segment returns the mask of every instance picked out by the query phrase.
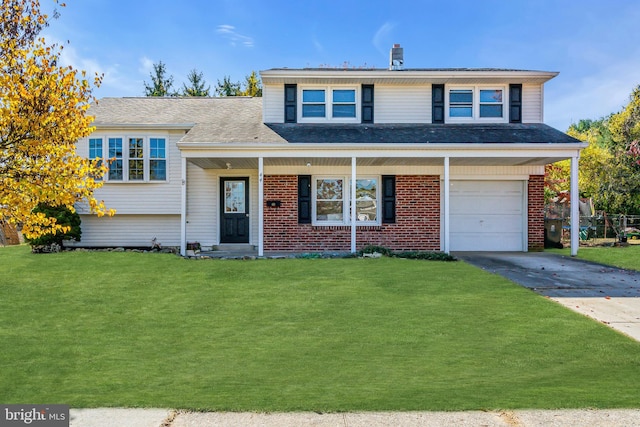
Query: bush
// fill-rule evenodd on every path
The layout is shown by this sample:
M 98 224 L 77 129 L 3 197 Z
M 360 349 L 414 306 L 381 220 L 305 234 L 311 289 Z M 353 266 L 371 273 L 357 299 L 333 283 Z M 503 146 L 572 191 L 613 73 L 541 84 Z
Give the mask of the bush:
M 39 204 L 33 211 L 36 213 L 42 212 L 48 217 L 54 217 L 58 224 L 69 227 L 68 231 L 48 234 L 42 236 L 35 239 L 27 239 L 28 243 L 32 246 L 33 252 L 56 252 L 63 248 L 63 240 L 72 240 L 79 241 L 81 237 L 81 220 L 77 212 L 72 212 L 67 206 L 52 206 L 44 204 Z M 36 251 L 36 247 L 39 247 Z
M 443 252 L 433 251 L 412 251 L 394 252 L 388 248 L 382 246 L 372 245 L 368 245 L 359 251 L 358 254 L 361 258 L 365 254 L 378 253 L 384 256 L 390 257 L 425 260 L 448 261 L 456 261 L 456 258 Z

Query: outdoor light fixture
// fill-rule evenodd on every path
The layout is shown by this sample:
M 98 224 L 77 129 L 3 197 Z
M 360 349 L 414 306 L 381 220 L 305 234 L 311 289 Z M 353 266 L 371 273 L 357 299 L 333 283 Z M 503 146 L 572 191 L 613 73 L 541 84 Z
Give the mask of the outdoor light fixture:
M 226 162 L 226 167 L 227 169 L 231 169 L 232 167 L 231 163 L 230 162 Z

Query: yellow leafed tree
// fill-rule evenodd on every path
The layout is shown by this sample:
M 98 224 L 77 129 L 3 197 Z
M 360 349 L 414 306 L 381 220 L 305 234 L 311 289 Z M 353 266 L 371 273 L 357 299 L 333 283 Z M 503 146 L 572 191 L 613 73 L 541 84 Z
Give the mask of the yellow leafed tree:
M 105 208 L 103 201 L 95 200 L 93 192 L 103 184 L 99 178 L 105 174 L 105 166 L 97 161 L 92 161 L 76 155 L 75 144 L 78 139 L 90 135 L 92 118 L 86 114 L 89 104 L 93 100 L 92 89 L 100 84 L 101 76 L 96 76 L 89 81 L 84 72 L 60 65 L 60 56 L 63 46 L 48 43 L 38 35 L 58 13 L 49 16 L 42 11 L 38 0 L 2 0 L 0 18 L 0 219 L 22 224 L 24 236 L 32 239 L 65 229 L 41 213 L 32 213 L 37 204 L 73 207 L 76 202 L 87 201 L 93 213 L 100 215 L 115 213 Z M 55 5 L 65 7 L 62 3 L 52 0 Z

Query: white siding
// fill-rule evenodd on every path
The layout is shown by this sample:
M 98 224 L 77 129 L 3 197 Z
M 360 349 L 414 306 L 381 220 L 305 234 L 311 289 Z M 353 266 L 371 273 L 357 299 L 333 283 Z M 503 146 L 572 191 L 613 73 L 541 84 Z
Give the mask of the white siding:
M 119 215 L 111 217 L 98 217 L 94 215 L 81 215 L 81 226 L 82 234 L 81 241 L 68 246 L 94 247 L 151 247 L 153 238 L 156 237 L 158 242 L 164 247 L 176 247 L 180 245 L 180 215 Z
M 541 83 L 537 85 L 531 84 L 523 84 L 522 113 L 522 123 L 543 123 L 543 92 Z
M 409 86 L 389 85 L 375 85 L 374 90 L 374 119 L 375 123 L 431 123 L 431 85 L 422 86 L 414 85 Z
M 249 177 L 250 204 L 249 208 L 250 218 L 250 244 L 257 245 L 258 239 L 258 182 L 256 170 L 235 170 L 231 172 L 212 169 L 203 169 L 188 163 L 187 174 L 187 241 L 198 241 L 202 246 L 206 247 L 219 244 L 220 213 L 219 190 L 221 177 Z
M 284 84 L 278 85 L 263 85 L 263 123 L 284 123 Z
M 107 138 L 111 136 L 119 136 L 163 137 L 167 138 L 167 181 L 155 183 L 105 182 L 102 188 L 95 191 L 95 197 L 99 200 L 104 200 L 106 206 L 111 209 L 115 209 L 118 214 L 180 214 L 181 178 L 181 163 L 180 152 L 176 144 L 185 132 L 157 132 L 150 129 L 148 132 L 142 131 L 124 131 L 104 132 L 98 131 L 91 135 L 91 138 Z M 77 143 L 77 151 L 79 155 L 88 156 L 88 139 L 83 139 Z M 88 213 L 86 206 L 78 206 L 79 213 Z

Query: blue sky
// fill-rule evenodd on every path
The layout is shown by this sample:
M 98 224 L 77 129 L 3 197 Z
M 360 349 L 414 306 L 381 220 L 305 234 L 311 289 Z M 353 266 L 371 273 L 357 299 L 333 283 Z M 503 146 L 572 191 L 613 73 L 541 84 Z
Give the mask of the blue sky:
M 95 91 L 96 97 L 143 96 L 144 81 L 149 82 L 153 63 L 164 61 L 177 87 L 181 87 L 191 69 L 198 69 L 212 87 L 226 75 L 239 82 L 252 71 L 281 67 L 297 68 L 326 66 L 387 67 L 390 47 L 395 43 L 403 45 L 406 68 L 486 67 L 557 71 L 561 74 L 545 85 L 545 122 L 562 130 L 581 119 L 596 119 L 619 110 L 627 103 L 632 89 L 640 83 L 640 2 L 625 0 L 449 0 L 444 1 L 396 0 L 341 1 L 327 0 L 128 0 L 67 0 L 60 17 L 45 32 L 48 41 L 71 42 L 64 50 L 63 62 L 88 71 L 105 73 L 103 85 Z

